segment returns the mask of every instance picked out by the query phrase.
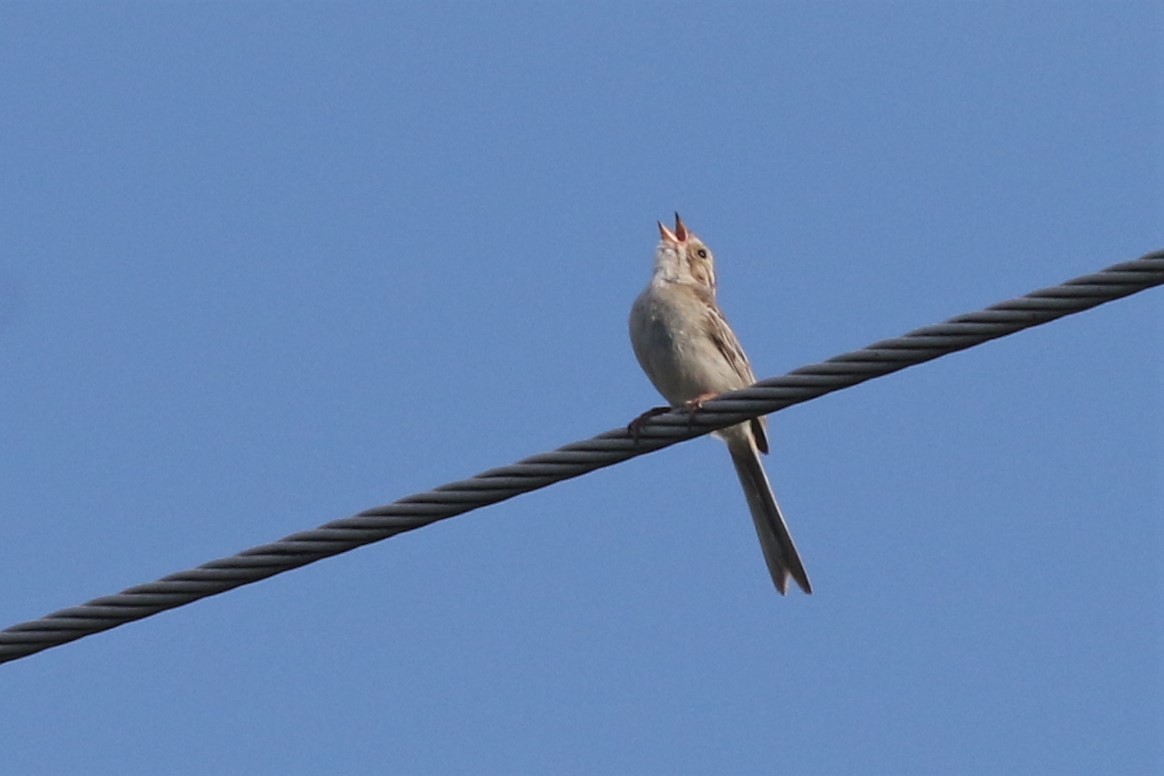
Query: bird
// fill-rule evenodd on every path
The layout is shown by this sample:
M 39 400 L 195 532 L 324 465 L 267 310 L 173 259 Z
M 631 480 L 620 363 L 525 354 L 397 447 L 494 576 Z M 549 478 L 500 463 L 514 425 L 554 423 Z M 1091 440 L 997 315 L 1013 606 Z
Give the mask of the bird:
M 656 248 L 651 280 L 633 303 L 629 318 L 629 332 L 634 353 L 644 372 L 671 407 L 695 413 L 704 402 L 724 392 L 745 388 L 755 382 L 754 373 L 739 341 L 717 304 L 715 264 L 711 249 L 688 229 L 677 212 L 673 230 L 658 221 L 660 240 Z M 768 570 L 776 589 L 784 596 L 792 579 L 807 595 L 813 590 L 759 456 L 769 450 L 765 418 L 759 417 L 713 433 L 726 443 L 745 496 Z M 668 408 L 646 412 L 630 425 L 633 436 L 646 418 Z

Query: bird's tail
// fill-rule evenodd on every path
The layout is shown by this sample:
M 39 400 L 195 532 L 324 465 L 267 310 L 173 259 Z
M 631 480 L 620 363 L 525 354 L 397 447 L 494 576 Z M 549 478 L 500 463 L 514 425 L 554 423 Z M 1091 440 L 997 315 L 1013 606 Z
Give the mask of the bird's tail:
M 774 495 L 770 484 L 755 447 L 750 439 L 742 438 L 729 441 L 729 448 L 736 471 L 744 491 L 767 566 L 776 587 L 781 594 L 786 594 L 789 578 L 793 579 L 804 592 L 810 594 L 811 586 L 805 570 Z

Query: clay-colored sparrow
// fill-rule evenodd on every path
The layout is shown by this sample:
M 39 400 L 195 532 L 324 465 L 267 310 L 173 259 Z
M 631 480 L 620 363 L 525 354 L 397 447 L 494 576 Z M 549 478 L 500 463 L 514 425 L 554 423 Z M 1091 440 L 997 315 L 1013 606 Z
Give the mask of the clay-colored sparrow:
M 632 307 L 629 323 L 632 345 L 638 361 L 656 388 L 673 407 L 683 406 L 694 413 L 705 400 L 724 392 L 744 388 L 756 382 L 753 372 L 737 338 L 715 302 L 716 284 L 713 257 L 709 248 L 687 228 L 676 213 L 674 232 L 659 222 L 661 241 L 656 249 L 652 279 Z M 743 488 L 771 577 L 781 595 L 785 593 L 791 577 L 805 593 L 811 593 L 811 586 L 757 453 L 768 453 L 764 418 L 759 418 L 714 433 L 726 442 Z

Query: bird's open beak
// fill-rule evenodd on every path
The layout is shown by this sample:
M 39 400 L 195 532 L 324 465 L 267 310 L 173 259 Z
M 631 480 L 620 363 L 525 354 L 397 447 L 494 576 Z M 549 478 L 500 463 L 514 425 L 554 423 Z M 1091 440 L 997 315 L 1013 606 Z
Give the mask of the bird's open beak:
M 665 241 L 672 244 L 677 244 L 679 241 L 675 234 L 671 232 L 671 230 L 661 222 L 657 222 L 661 238 Z
M 657 222 L 662 239 L 674 244 L 678 244 L 686 241 L 688 237 L 688 232 L 678 213 L 675 213 L 675 228 L 673 232 L 660 222 Z

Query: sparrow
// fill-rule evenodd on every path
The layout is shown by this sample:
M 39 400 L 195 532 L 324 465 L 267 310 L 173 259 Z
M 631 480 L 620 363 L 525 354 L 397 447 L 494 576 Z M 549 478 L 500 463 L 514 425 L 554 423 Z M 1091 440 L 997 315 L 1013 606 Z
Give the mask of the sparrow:
M 710 248 L 686 227 L 676 212 L 674 231 L 659 222 L 660 241 L 655 250 L 652 278 L 632 306 L 629 321 L 630 338 L 636 358 L 649 379 L 671 406 L 696 413 L 703 402 L 725 392 L 744 388 L 756 382 L 753 371 L 739 341 L 717 304 L 714 259 Z M 726 443 L 749 508 L 767 567 L 777 590 L 785 595 L 790 578 L 806 593 L 811 593 L 810 583 L 758 454 L 769 452 L 765 419 L 761 417 L 712 433 Z M 654 412 L 647 413 L 630 425 L 632 430 Z

